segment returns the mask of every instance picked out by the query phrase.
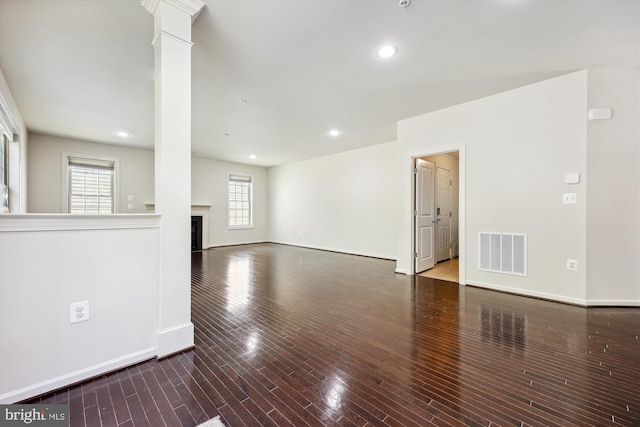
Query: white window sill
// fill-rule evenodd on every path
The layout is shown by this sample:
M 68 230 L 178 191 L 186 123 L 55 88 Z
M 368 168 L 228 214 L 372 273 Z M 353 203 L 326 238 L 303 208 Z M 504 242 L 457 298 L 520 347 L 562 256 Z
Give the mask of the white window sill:
M 253 226 L 239 226 L 237 227 L 227 227 L 227 230 L 229 231 L 242 230 L 247 230 L 256 228 Z

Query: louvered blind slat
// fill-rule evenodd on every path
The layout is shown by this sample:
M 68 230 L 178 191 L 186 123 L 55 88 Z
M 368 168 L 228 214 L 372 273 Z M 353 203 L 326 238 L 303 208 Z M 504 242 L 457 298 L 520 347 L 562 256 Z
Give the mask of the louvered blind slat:
M 88 159 L 83 159 L 69 158 L 69 213 L 96 214 L 108 214 L 113 213 L 113 187 L 114 163 L 110 162 Z

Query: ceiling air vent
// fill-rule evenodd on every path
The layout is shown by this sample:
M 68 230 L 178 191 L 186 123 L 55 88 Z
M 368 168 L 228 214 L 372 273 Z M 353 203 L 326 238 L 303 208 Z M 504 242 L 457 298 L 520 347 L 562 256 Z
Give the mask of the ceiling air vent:
M 523 276 L 527 276 L 527 255 L 526 234 L 497 233 L 483 232 L 479 232 L 479 270 L 510 274 Z

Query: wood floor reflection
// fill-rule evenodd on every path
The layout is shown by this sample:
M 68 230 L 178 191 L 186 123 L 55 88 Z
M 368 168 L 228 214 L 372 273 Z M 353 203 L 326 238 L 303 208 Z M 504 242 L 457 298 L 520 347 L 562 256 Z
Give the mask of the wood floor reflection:
M 384 426 L 424 426 L 428 425 L 473 426 L 535 426 L 640 425 L 640 309 L 601 308 L 588 309 L 510 295 L 425 278 L 394 274 L 395 262 L 272 244 L 260 244 L 203 251 L 192 254 L 192 316 L 196 331 L 196 349 L 159 361 L 150 361 L 39 399 L 43 403 L 70 403 L 72 426 L 193 426 L 219 414 L 228 426 Z

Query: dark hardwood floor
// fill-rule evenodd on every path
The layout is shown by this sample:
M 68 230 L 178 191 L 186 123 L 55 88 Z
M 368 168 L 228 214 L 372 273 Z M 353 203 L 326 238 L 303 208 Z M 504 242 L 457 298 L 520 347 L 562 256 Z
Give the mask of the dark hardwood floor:
M 271 244 L 221 248 L 192 254 L 192 315 L 196 330 L 196 349 L 158 361 L 150 361 L 44 397 L 31 403 L 69 403 L 72 426 L 193 426 L 219 414 L 227 426 L 425 426 L 429 425 L 472 426 L 567 426 L 640 425 L 640 308 L 583 308 L 509 295 L 426 278 L 394 275 L 395 262 Z

